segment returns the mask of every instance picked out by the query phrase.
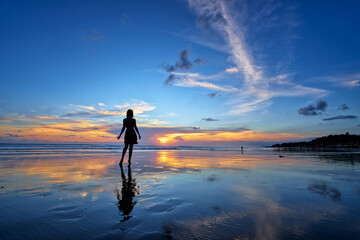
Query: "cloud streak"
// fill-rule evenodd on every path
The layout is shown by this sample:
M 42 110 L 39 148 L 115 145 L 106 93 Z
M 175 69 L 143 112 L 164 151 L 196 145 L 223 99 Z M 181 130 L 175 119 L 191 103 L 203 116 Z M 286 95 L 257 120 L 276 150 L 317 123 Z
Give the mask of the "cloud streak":
M 328 118 L 324 118 L 323 121 L 327 121 L 338 120 L 355 119 L 358 119 L 358 117 L 354 115 L 339 115 L 337 116 Z
M 318 79 L 325 80 L 325 81 L 334 83 L 334 85 L 349 88 L 353 88 L 360 87 L 360 73 L 353 73 L 355 74 L 351 74 L 340 76 L 327 76 L 316 78 Z
M 219 121 L 219 119 L 207 118 L 203 118 L 200 120 L 210 122 L 215 121 Z
M 127 109 L 132 109 L 135 114 L 141 114 L 145 112 L 154 110 L 156 108 L 153 104 L 140 100 L 133 99 L 128 102 L 124 104 L 120 105 L 116 105 L 112 107 L 106 106 L 103 104 L 96 106 L 89 106 L 69 104 L 69 107 L 74 110 L 61 116 L 65 117 L 81 117 L 98 118 L 118 116 L 125 116 Z
M 237 89 L 233 87 L 228 85 L 224 86 L 220 86 L 209 82 L 203 81 L 198 81 L 192 78 L 183 78 L 182 80 L 177 82 L 174 84 L 175 86 L 188 87 L 199 87 L 226 92 L 233 92 L 237 91 Z

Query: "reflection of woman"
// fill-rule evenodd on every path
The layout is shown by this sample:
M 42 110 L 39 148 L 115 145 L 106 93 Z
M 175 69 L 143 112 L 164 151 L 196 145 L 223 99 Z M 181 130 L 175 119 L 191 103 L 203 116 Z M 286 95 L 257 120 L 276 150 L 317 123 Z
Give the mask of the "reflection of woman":
M 140 140 L 141 138 L 140 134 L 136 125 L 136 121 L 133 117 L 133 110 L 129 109 L 127 112 L 127 116 L 128 117 L 123 120 L 123 126 L 121 131 L 118 137 L 117 137 L 119 140 L 126 127 L 126 131 L 125 135 L 124 140 L 125 145 L 123 149 L 122 156 L 121 160 L 119 164 L 122 164 L 125 155 L 128 147 L 130 144 L 129 153 L 129 159 L 128 161 L 130 164 L 132 155 L 133 147 L 134 144 L 138 144 L 137 140 L 137 136 L 135 132 L 135 129 L 139 137 Z
M 118 207 L 119 209 L 123 214 L 123 219 L 120 221 L 126 221 L 132 217 L 133 216 L 129 216 L 137 202 L 133 202 L 133 198 L 140 193 L 136 187 L 136 183 L 135 179 L 132 179 L 131 172 L 131 168 L 129 164 L 128 169 L 128 178 L 126 179 L 122 165 L 120 165 L 121 169 L 122 183 L 121 195 L 119 190 L 117 190 Z

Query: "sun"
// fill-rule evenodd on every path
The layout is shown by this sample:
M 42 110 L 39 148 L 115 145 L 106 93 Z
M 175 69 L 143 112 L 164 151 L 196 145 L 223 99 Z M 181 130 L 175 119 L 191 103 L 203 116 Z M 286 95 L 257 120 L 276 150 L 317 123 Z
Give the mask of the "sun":
M 161 137 L 157 138 L 157 139 L 160 143 L 165 144 L 172 140 L 172 138 L 170 137 Z

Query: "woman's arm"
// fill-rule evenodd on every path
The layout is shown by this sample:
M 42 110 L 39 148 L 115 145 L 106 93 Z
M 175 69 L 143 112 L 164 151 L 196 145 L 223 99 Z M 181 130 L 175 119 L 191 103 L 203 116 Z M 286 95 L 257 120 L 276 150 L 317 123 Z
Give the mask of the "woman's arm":
M 136 131 L 139 136 L 139 139 L 141 139 L 141 137 L 136 124 L 136 120 L 134 118 L 134 123 L 135 121 L 134 127 Z
M 124 119 L 123 121 L 123 126 L 119 135 L 117 138 L 118 139 L 120 139 L 121 136 L 125 129 Z

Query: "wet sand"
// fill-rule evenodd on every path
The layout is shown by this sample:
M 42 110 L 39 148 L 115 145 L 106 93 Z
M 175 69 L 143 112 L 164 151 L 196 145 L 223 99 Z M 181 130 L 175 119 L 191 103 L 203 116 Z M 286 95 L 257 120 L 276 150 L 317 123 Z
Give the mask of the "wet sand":
M 131 167 L 125 160 L 122 170 L 118 165 L 120 153 L 76 153 L 68 154 L 54 153 L 4 154 L 0 156 L 0 239 L 360 239 L 360 153 L 282 153 L 285 157 L 280 159 L 277 152 L 265 151 L 255 151 L 242 153 L 235 151 L 187 151 L 183 150 L 157 151 L 135 151 Z

